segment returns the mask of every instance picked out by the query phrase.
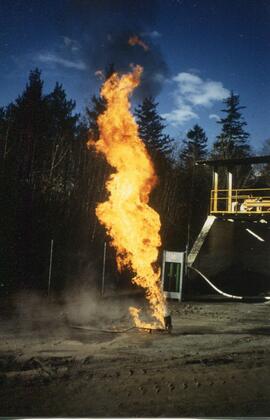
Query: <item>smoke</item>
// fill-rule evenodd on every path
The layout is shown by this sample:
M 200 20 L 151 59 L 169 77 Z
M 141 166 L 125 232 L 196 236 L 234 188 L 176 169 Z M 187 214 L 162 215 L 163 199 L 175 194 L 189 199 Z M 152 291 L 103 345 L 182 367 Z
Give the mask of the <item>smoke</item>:
M 138 45 L 131 46 L 128 41 L 134 35 L 134 31 L 128 30 L 120 33 L 114 33 L 109 35 L 102 49 L 95 48 L 92 53 L 92 60 L 96 67 L 96 69 L 105 68 L 112 64 L 117 72 L 126 72 L 130 71 L 132 65 L 140 64 L 144 69 L 140 85 L 136 92 L 137 98 L 143 98 L 149 96 L 156 96 L 160 91 L 165 79 L 168 75 L 168 69 L 161 52 L 159 46 L 154 44 L 148 40 L 147 44 L 149 48 L 147 50 Z
M 168 75 L 168 67 L 164 59 L 160 48 L 157 42 L 158 38 L 149 36 L 152 33 L 156 33 L 156 23 L 159 3 L 154 0 L 148 2 L 140 0 L 129 2 L 121 0 L 71 0 L 62 19 L 62 31 L 72 39 L 80 39 L 82 59 L 86 63 L 92 74 L 99 70 L 105 71 L 112 64 L 115 70 L 121 72 L 130 71 L 130 66 L 138 64 L 144 67 L 142 82 L 136 93 L 138 100 L 148 96 L 155 96 L 160 92 L 165 79 Z M 138 45 L 129 45 L 129 37 L 138 36 L 149 48 L 145 49 Z
M 39 336 L 48 333 L 48 329 L 53 334 L 55 329 L 63 325 L 63 308 L 52 301 L 42 294 L 32 290 L 24 291 L 19 293 L 13 298 L 14 312 L 13 322 L 19 330 L 25 330 L 32 331 Z
M 97 272 L 91 264 L 89 265 L 79 279 L 74 279 L 73 284 L 65 292 L 63 297 L 64 307 L 64 311 L 66 319 L 70 325 L 89 325 L 95 327 L 95 328 L 107 326 L 116 321 L 118 322 L 128 315 L 128 309 L 125 310 L 125 303 L 117 302 L 113 299 L 106 297 L 101 297 L 100 292 L 101 274 Z M 109 296 L 114 295 L 114 291 L 107 279 L 107 283 L 105 286 L 106 295 Z
M 97 329 L 100 328 L 108 328 L 115 327 L 119 328 L 130 325 L 131 321 L 128 309 L 130 305 L 134 303 L 134 299 L 120 296 L 102 297 L 98 294 L 87 288 L 81 288 L 77 293 L 72 295 L 68 294 L 66 295 L 64 308 L 66 318 L 70 326 L 83 325 L 90 326 Z
M 129 306 L 136 305 L 139 298 L 115 292 L 107 279 L 105 291 L 105 297 L 101 297 L 98 285 L 100 285 L 100 274 L 96 272 L 91 263 L 79 278 L 73 278 L 70 285 L 61 295 L 52 293 L 49 299 L 44 292 L 43 294 L 31 290 L 18 293 L 12 300 L 12 308 L 13 317 L 5 324 L 9 327 L 14 328 L 19 331 L 31 331 L 36 336 L 43 336 L 49 333 L 50 335 L 55 336 L 61 331 L 65 334 L 72 334 L 71 326 L 82 325 L 89 326 L 96 329 L 101 328 L 126 327 L 132 324 L 128 310 Z

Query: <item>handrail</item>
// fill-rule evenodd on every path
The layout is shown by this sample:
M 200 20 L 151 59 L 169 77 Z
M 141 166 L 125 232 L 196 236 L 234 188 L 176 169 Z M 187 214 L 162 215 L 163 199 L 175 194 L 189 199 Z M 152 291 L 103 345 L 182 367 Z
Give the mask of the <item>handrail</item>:
M 270 214 L 270 210 L 263 210 L 257 211 L 258 210 L 253 210 L 245 211 L 247 210 L 237 211 L 219 210 L 214 211 L 212 210 L 211 209 L 210 214 L 216 215 L 215 214 L 250 214 L 260 215 L 258 214 Z
M 242 189 L 236 188 L 231 189 L 231 191 L 270 191 L 270 188 L 268 187 L 266 188 L 246 188 Z M 212 189 L 211 191 L 220 192 L 227 192 L 230 190 L 228 189 L 220 189 L 214 190 L 216 189 Z
M 250 200 L 254 199 L 263 198 L 265 201 L 265 199 L 269 200 L 270 198 L 270 196 L 256 197 L 250 197 L 243 195 L 234 195 L 236 196 L 231 196 L 232 198 L 245 199 L 250 199 Z M 217 200 L 226 200 L 228 199 L 227 195 L 226 197 L 217 197 Z M 213 198 L 210 199 L 214 200 Z
M 220 213 L 235 214 L 237 213 L 256 214 L 270 213 L 270 188 L 235 188 L 233 189 L 212 189 L 210 196 L 210 214 Z M 264 192 L 268 195 L 263 195 Z

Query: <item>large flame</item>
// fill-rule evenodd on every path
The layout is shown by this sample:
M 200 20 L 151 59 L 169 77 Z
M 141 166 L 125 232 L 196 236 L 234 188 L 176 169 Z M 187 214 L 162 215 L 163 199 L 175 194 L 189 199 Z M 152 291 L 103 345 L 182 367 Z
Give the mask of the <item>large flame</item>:
M 155 266 L 161 241 L 159 233 L 160 229 L 160 219 L 158 214 L 148 205 L 149 195 L 156 183 L 156 177 L 153 165 L 144 145 L 138 134 L 138 127 L 130 111 L 129 95 L 139 83 L 142 70 L 141 66 L 136 66 L 131 73 L 125 74 L 121 77 L 115 72 L 104 84 L 100 93 L 107 100 L 107 110 L 99 116 L 98 123 L 100 134 L 99 140 L 95 143 L 90 140 L 89 144 L 95 147 L 97 151 L 104 154 L 108 162 L 115 170 L 106 183 L 106 187 L 109 194 L 109 200 L 97 206 L 96 213 L 99 220 L 105 227 L 107 232 L 111 238 L 111 243 L 116 250 L 118 270 L 129 266 L 134 274 L 132 281 L 146 290 L 146 296 L 149 301 L 153 316 L 156 321 L 151 324 L 139 320 L 139 308 L 129 308 L 137 327 L 164 326 L 165 301 L 160 285 L 160 269 Z

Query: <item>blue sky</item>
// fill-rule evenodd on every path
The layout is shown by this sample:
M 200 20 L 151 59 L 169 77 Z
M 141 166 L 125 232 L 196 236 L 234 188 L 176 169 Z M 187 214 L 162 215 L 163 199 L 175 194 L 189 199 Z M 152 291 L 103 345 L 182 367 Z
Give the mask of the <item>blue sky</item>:
M 270 137 L 269 119 L 270 101 L 270 59 L 269 55 L 270 39 L 270 2 L 266 0 L 155 0 L 147 1 L 135 0 L 46 0 L 0 0 L 0 105 L 5 105 L 16 98 L 24 87 L 30 70 L 38 66 L 42 71 L 46 91 L 51 90 L 57 80 L 62 83 L 69 97 L 76 100 L 78 110 L 83 110 L 93 93 L 97 92 L 101 82 L 94 72 L 113 62 L 118 71 L 127 71 L 130 63 L 143 65 L 145 69 L 143 82 L 133 101 L 134 105 L 146 95 L 155 95 L 159 104 L 159 110 L 166 119 L 168 132 L 180 142 L 187 130 L 197 123 L 205 129 L 211 145 L 220 128 L 217 122 L 223 107 L 222 100 L 232 90 L 240 95 L 241 104 L 247 107 L 243 112 L 250 132 L 252 146 L 259 151 L 264 140 Z M 127 38 L 136 33 L 150 48 L 146 51 L 140 46 L 128 46 Z

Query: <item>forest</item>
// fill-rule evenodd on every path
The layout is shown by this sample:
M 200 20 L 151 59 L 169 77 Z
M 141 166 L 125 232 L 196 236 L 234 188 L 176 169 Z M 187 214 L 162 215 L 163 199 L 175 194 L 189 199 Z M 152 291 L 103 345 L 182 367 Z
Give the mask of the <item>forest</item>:
M 23 289 L 34 289 L 46 293 L 47 289 L 51 241 L 53 240 L 52 289 L 57 292 L 72 284 L 80 281 L 80 275 L 90 269 L 101 274 L 104 242 L 109 240 L 103 227 L 99 225 L 95 212 L 96 204 L 106 199 L 105 181 L 114 168 L 109 167 L 103 157 L 87 146 L 88 139 L 98 140 L 97 118 L 106 108 L 106 101 L 99 95 L 93 95 L 83 114 L 76 113 L 76 102 L 68 98 L 64 87 L 58 82 L 50 93 L 45 94 L 41 70 L 35 68 L 30 74 L 23 92 L 11 103 L 0 109 L 0 174 L 1 204 L 0 211 L 1 229 L 0 242 L 1 258 L 0 295 L 7 295 Z M 162 248 L 172 250 L 183 250 L 193 242 L 207 216 L 211 184 L 211 174 L 207 167 L 194 165 L 199 159 L 245 157 L 254 154 L 247 127 L 242 111 L 245 107 L 241 105 L 239 96 L 232 92 L 223 102 L 222 117 L 218 120 L 219 134 L 210 148 L 205 130 L 198 124 L 191 127 L 183 138 L 172 138 L 166 132 L 166 123 L 160 114 L 156 98 L 147 97 L 136 107 L 134 112 L 140 135 L 154 163 L 158 178 L 158 184 L 151 196 L 150 205 L 160 214 L 162 226 Z M 237 187 L 249 186 L 264 187 L 270 184 L 269 167 L 264 167 L 237 173 Z M 114 287 L 127 286 L 128 272 L 120 277 L 115 266 L 113 249 L 108 246 L 107 276 Z M 270 143 L 268 139 L 262 152 L 267 153 Z

